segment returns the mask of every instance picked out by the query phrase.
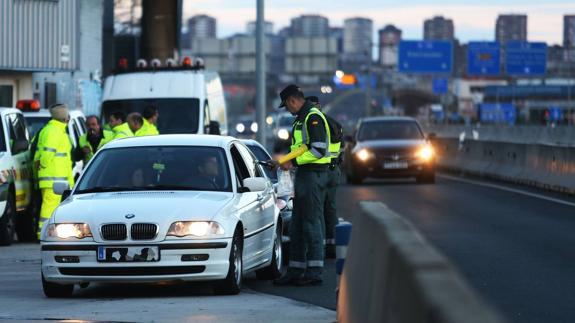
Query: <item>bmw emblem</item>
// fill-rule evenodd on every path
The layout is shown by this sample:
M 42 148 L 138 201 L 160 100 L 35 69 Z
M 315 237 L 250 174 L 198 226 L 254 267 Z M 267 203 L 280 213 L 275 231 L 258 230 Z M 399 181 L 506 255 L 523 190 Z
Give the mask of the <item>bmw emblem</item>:
M 127 219 L 131 219 L 135 218 L 135 215 L 133 214 L 129 214 L 125 215 L 126 220 Z
M 394 161 L 398 161 L 400 159 L 399 155 L 395 154 L 397 155 L 393 155 L 392 158 Z

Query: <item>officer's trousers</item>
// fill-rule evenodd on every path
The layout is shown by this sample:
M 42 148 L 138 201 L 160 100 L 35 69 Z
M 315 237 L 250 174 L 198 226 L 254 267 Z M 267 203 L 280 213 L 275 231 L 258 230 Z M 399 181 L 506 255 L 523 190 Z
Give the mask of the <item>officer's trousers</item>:
M 38 228 L 37 233 L 39 241 L 40 239 L 41 232 L 44 222 L 48 221 L 52 214 L 55 209 L 57 208 L 61 201 L 62 196 L 54 193 L 52 188 L 42 188 L 41 190 L 42 198 L 42 202 L 39 220 L 38 223 Z
M 335 245 L 335 227 L 338 223 L 336 196 L 338 185 L 339 187 L 340 177 L 341 171 L 338 165 L 333 165 L 328 169 L 327 174 L 327 181 L 326 196 L 324 206 L 325 234 L 325 241 L 326 245 Z
M 296 172 L 294 187 L 295 194 L 294 199 L 294 205 L 290 227 L 290 249 L 288 270 L 292 272 L 302 272 L 307 270 L 306 274 L 315 277 L 321 275 L 322 270 L 324 263 L 324 231 L 323 210 L 325 201 L 327 180 L 327 169 L 307 169 L 304 167 L 299 167 Z

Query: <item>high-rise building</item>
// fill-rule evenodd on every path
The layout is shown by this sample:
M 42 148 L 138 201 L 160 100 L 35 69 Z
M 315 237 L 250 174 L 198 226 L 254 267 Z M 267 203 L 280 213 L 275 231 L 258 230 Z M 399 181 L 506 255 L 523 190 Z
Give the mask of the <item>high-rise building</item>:
M 320 15 L 303 15 L 291 19 L 291 37 L 327 37 L 329 34 L 329 21 L 327 18 Z
M 574 49 L 575 47 L 575 15 L 565 15 L 564 18 L 564 32 L 563 43 L 564 47 L 570 49 Z
M 371 19 L 363 18 L 352 18 L 344 20 L 344 54 L 360 54 L 364 55 L 371 52 L 372 43 L 373 23 Z
M 337 52 L 339 53 L 343 52 L 343 44 L 344 32 L 343 28 L 339 27 L 330 27 L 329 33 L 329 37 L 335 38 L 336 40 L 337 48 Z
M 188 32 L 190 39 L 207 39 L 216 38 L 216 30 L 217 23 L 216 19 L 210 16 L 206 15 L 196 15 L 191 17 L 188 21 Z
M 379 30 L 378 34 L 379 46 L 379 63 L 384 66 L 388 67 L 392 67 L 397 65 L 398 57 L 398 45 L 401 40 L 402 36 L 402 31 L 393 25 L 388 25 L 383 28 Z
M 437 16 L 430 19 L 425 20 L 424 25 L 424 40 L 454 40 L 454 24 L 452 19 L 447 19 L 441 16 Z
M 278 31 L 278 36 L 285 38 L 290 37 L 291 37 L 291 27 L 289 26 L 282 28 Z
M 527 41 L 527 15 L 511 14 L 507 14 L 503 15 L 499 15 L 496 24 L 495 39 L 500 42 L 503 48 L 506 42 L 514 40 L 519 41 Z
M 255 21 L 251 21 L 246 24 L 246 33 L 249 35 L 255 35 L 256 33 L 256 23 Z M 269 35 L 269 34 L 273 34 L 273 23 L 265 20 L 264 25 L 264 34 Z

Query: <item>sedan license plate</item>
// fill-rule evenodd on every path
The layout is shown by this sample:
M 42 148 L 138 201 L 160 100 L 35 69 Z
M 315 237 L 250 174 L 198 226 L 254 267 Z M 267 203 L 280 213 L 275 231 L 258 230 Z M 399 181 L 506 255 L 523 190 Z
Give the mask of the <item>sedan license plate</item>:
M 387 162 L 389 163 L 384 163 L 383 167 L 385 168 L 383 169 L 407 169 L 408 167 L 408 163 L 406 162 Z
M 158 246 L 141 246 L 119 247 L 110 247 L 98 246 L 97 260 L 100 262 L 158 262 L 160 259 L 160 254 Z

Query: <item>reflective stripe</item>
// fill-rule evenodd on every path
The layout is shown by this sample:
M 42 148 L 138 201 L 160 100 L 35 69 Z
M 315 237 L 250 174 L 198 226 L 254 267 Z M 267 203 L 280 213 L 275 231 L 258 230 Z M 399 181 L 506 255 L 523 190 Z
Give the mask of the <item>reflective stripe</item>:
M 308 261 L 308 263 L 307 263 L 309 267 L 323 267 L 324 265 L 324 261 L 320 260 L 314 260 L 312 261 Z
M 317 148 L 311 147 L 311 149 L 309 150 L 311 154 L 315 157 L 319 159 L 325 156 L 323 155 L 325 154 L 323 154 L 316 149 Z
M 54 180 L 62 180 L 66 181 L 69 179 L 66 177 L 39 177 L 38 180 L 40 181 L 47 180 L 45 181 Z
M 346 258 L 347 250 L 348 247 L 346 246 L 336 246 L 336 258 L 339 259 L 344 259 Z
M 324 242 L 326 244 L 331 245 L 335 245 L 335 239 L 325 239 Z
M 329 146 L 324 142 L 315 142 L 310 144 L 312 145 L 310 146 L 322 149 L 325 149 Z
M 305 262 L 289 261 L 289 265 L 287 266 L 294 268 L 299 268 L 304 269 L 306 268 L 306 264 Z
M 333 152 L 332 154 L 331 152 L 331 157 L 334 158 L 338 158 L 340 153 L 338 152 Z
M 55 157 L 66 157 L 67 155 L 67 153 L 57 153 L 56 152 Z
M 45 151 L 53 152 L 57 152 L 57 149 L 53 148 L 45 147 L 42 149 Z

